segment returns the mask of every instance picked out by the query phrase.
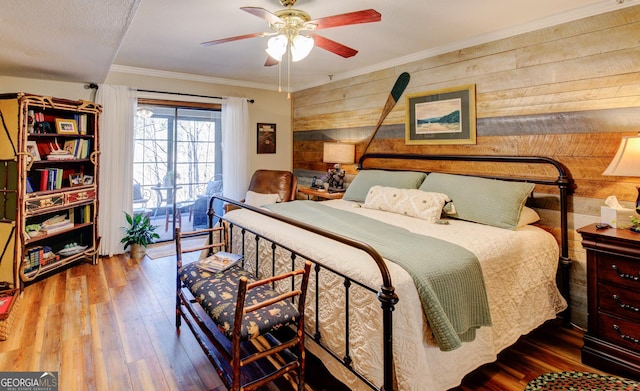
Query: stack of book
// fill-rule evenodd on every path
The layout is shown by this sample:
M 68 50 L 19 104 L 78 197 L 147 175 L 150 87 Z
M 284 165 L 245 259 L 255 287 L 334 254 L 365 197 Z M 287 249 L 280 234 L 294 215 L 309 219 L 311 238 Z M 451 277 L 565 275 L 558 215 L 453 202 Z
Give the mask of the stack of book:
M 35 246 L 27 249 L 27 254 L 25 257 L 25 262 L 26 264 L 24 272 L 28 273 L 36 269 L 40 266 L 45 266 L 49 264 L 59 260 L 60 256 L 57 255 L 52 252 L 50 247 L 46 246 Z
M 75 156 L 66 152 L 67 151 L 62 150 L 61 152 L 53 152 L 46 156 L 47 161 L 48 160 L 68 160 L 75 159 Z
M 25 261 L 26 265 L 24 271 L 27 273 L 38 268 L 40 265 L 40 260 L 44 258 L 44 248 L 41 246 L 38 246 L 27 249 L 27 256 L 25 257 Z
M 42 223 L 40 231 L 46 234 L 50 234 L 59 231 L 68 229 L 74 226 L 73 222 L 65 216 L 61 215 L 57 215 L 47 220 Z

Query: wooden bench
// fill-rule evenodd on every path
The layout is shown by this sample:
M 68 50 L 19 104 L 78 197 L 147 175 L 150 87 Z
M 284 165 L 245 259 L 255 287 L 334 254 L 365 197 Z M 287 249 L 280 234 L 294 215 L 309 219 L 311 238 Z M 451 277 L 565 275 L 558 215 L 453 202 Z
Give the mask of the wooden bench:
M 177 270 L 176 325 L 178 333 L 182 318 L 185 320 L 226 386 L 231 390 L 254 390 L 290 372 L 295 372 L 298 391 L 304 389 L 304 306 L 311 263 L 305 262 L 304 268 L 259 280 L 237 264 L 222 272 L 212 273 L 199 268 L 196 261 L 182 265 L 183 253 L 217 249 L 225 249 L 224 240 L 214 240 L 224 232 L 220 227 L 182 233 L 179 226 L 176 230 Z M 209 235 L 209 243 L 197 248 L 181 249 L 184 238 L 204 234 Z M 286 292 L 273 287 L 289 286 Z M 289 284 L 279 282 L 287 279 L 292 280 Z

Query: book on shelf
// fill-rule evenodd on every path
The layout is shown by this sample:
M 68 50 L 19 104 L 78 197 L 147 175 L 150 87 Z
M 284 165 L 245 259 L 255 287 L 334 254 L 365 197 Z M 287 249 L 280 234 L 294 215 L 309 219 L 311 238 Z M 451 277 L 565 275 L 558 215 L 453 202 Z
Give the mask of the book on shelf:
M 63 170 L 61 169 L 56 169 L 55 190 L 56 189 L 60 189 L 62 188 Z
M 83 214 L 82 221 L 83 223 L 87 223 L 91 222 L 91 207 L 90 205 L 86 205 L 84 206 L 83 207 Z
M 25 257 L 26 265 L 25 270 L 27 272 L 36 268 L 40 265 L 40 259 L 44 259 L 44 248 L 41 246 L 36 246 L 27 249 L 27 256 Z
M 76 158 L 72 155 L 67 153 L 52 153 L 46 156 L 46 160 L 71 160 Z
M 30 193 L 34 192 L 33 186 L 32 186 L 31 182 L 31 178 L 29 177 L 27 177 L 26 180 L 26 193 Z
M 74 226 L 73 221 L 68 218 L 67 216 L 63 215 L 57 215 L 52 217 L 41 223 L 40 231 L 46 234 L 54 233 L 55 232 L 68 229 Z
M 197 261 L 197 265 L 200 269 L 211 272 L 215 273 L 224 271 L 235 265 L 243 259 L 242 255 L 228 252 L 221 251 L 216 253 L 201 260 Z
M 37 169 L 36 171 L 38 174 L 39 178 L 39 185 L 38 187 L 39 191 L 43 191 L 47 190 L 48 173 L 48 169 Z
M 64 178 L 64 170 L 61 168 L 44 168 L 35 170 L 36 174 L 34 176 L 35 183 L 39 183 L 37 191 L 56 190 L 62 188 L 62 182 Z
M 86 139 L 81 139 L 80 141 L 79 139 L 80 145 L 79 151 L 77 157 L 81 159 L 85 159 L 89 157 L 90 149 L 89 151 L 90 145 L 90 140 Z
M 38 142 L 36 143 L 38 151 L 38 152 L 41 157 L 43 157 L 51 153 L 51 147 L 49 143 L 43 142 Z
M 41 266 L 45 266 L 51 264 L 60 260 L 60 256 L 51 252 L 48 253 L 44 255 L 46 257 L 40 260 L 40 264 Z
M 85 114 L 76 114 L 75 113 L 74 118 L 76 121 L 78 128 L 79 134 L 87 134 L 87 115 Z
M 40 231 L 46 234 L 49 234 L 68 229 L 74 227 L 74 225 L 70 220 L 66 220 L 62 223 L 50 226 L 42 227 Z

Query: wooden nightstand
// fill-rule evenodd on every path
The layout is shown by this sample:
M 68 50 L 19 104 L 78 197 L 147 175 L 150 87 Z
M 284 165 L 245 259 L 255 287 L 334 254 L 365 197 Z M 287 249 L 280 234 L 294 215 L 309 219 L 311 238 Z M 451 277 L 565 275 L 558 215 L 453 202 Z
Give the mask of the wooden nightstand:
M 299 187 L 298 192 L 302 193 L 307 195 L 307 199 L 310 199 L 312 197 L 323 199 L 341 199 L 345 193 L 343 192 L 331 193 L 326 190 L 322 190 L 314 189 L 307 187 Z
M 576 230 L 583 236 L 582 245 L 587 251 L 588 329 L 584 336 L 584 345 L 582 351 L 582 362 L 607 371 L 640 380 L 640 234 L 625 230 L 619 230 L 611 228 L 598 230 L 593 224 Z

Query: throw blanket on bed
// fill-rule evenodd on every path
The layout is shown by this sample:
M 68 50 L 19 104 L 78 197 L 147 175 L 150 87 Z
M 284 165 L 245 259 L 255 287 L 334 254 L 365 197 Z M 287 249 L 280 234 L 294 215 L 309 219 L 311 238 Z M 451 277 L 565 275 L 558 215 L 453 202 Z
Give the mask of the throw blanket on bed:
M 472 341 L 475 337 L 475 330 L 481 326 L 491 325 L 488 302 L 480 265 L 474 254 L 458 245 L 438 239 L 413 233 L 405 229 L 363 216 L 337 209 L 311 201 L 294 201 L 265 206 L 272 212 L 369 244 L 385 258 L 403 267 L 412 277 L 418 291 L 424 312 L 440 349 L 446 351 L 458 348 L 463 341 Z

